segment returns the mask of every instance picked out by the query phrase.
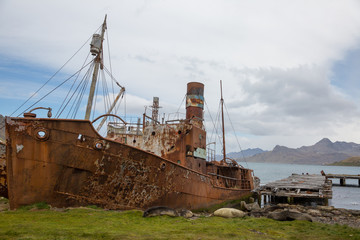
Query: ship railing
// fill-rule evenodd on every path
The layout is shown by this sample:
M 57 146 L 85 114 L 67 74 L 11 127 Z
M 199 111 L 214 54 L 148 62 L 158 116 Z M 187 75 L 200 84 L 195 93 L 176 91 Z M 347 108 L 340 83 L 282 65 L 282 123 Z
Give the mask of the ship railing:
M 211 142 L 206 145 L 207 161 L 211 162 L 216 160 L 216 142 Z
M 125 124 L 122 122 L 109 122 L 108 125 L 108 133 L 122 134 L 127 135 L 142 135 L 142 125 L 138 118 L 137 122 L 136 122 L 130 120 L 130 121 Z
M 143 120 L 144 120 L 146 125 L 149 125 L 150 123 L 148 120 L 151 120 L 152 125 L 153 124 L 159 124 L 161 123 L 157 120 L 145 114 L 143 114 Z
M 214 173 L 208 172 L 207 174 L 211 176 L 212 176 L 213 182 L 217 182 L 219 181 L 215 181 L 220 178 L 224 180 L 225 186 L 226 187 L 230 188 L 231 187 L 239 187 L 242 189 L 250 189 L 250 181 L 247 179 L 241 179 L 230 177 L 225 176 Z M 218 185 L 217 183 L 216 185 Z
M 183 123 L 187 121 L 183 119 L 175 119 L 173 120 L 168 120 L 164 123 L 169 124 L 174 124 Z
M 168 118 L 166 122 L 175 121 L 181 121 L 181 119 L 185 119 L 186 118 L 184 113 L 176 112 L 174 113 L 170 113 L 168 114 Z

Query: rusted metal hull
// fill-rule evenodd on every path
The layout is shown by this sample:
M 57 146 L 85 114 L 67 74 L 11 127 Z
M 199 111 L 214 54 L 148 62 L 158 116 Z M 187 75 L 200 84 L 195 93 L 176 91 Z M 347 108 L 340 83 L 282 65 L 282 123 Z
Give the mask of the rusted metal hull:
M 12 118 L 6 117 L 6 126 L 7 148 L 6 156 L 7 164 L 7 180 L 10 205 L 11 210 L 20 206 L 44 201 L 53 206 L 62 207 L 96 204 L 111 209 L 143 209 L 157 205 L 179 208 L 197 209 L 210 206 L 227 200 L 238 199 L 249 193 L 253 187 L 251 170 L 246 171 L 246 176 L 242 176 L 243 180 L 242 188 L 224 188 L 214 176 L 204 174 L 140 149 L 101 137 L 95 130 L 89 121 L 85 120 L 42 119 L 30 118 Z

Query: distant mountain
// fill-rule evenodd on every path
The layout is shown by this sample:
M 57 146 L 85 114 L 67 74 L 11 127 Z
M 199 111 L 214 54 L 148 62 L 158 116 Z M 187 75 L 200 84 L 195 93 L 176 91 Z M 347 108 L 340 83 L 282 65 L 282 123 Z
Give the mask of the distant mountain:
M 258 162 L 281 163 L 310 164 L 316 164 L 320 165 L 329 164 L 336 162 L 341 161 L 350 157 L 356 156 L 360 156 L 360 144 L 349 142 L 331 142 L 328 138 L 324 138 L 315 144 L 311 146 L 305 146 L 295 149 L 277 145 L 273 150 L 255 155 L 247 158 L 246 160 L 249 162 Z
M 238 160 L 242 161 L 241 160 L 244 158 L 250 157 L 260 153 L 266 152 L 265 151 L 259 148 L 249 149 L 251 148 L 244 150 L 240 152 L 233 152 L 227 153 L 227 157 Z M 222 155 L 216 155 L 216 160 L 220 160 L 222 159 Z
M 0 116 L 0 139 L 1 141 L 5 141 L 5 117 L 1 115 Z

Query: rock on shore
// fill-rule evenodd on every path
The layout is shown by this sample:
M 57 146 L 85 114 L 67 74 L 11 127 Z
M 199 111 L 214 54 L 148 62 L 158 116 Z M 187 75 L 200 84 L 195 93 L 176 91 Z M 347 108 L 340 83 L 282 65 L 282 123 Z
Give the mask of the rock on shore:
M 254 210 L 248 212 L 249 216 L 256 217 L 266 217 L 281 221 L 288 220 L 304 220 L 323 223 L 332 224 L 348 225 L 349 227 L 360 228 L 360 210 L 354 210 L 338 208 L 335 208 L 331 206 L 319 206 L 315 207 L 296 205 L 283 204 L 279 204 L 274 206 L 267 206 L 263 208 Z

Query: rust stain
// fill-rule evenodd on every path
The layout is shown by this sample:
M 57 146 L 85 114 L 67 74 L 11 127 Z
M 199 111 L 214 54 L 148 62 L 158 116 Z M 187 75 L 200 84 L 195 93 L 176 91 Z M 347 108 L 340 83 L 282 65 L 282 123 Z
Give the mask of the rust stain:
M 147 122 L 147 116 L 143 117 L 144 126 L 110 126 L 107 138 L 101 137 L 88 120 L 48 119 L 40 119 L 32 117 L 18 118 L 6 118 L 6 126 L 7 146 L 6 157 L 8 193 L 11 209 L 27 204 L 45 201 L 54 206 L 75 206 L 95 204 L 111 209 L 143 209 L 157 205 L 179 208 L 197 209 L 219 203 L 226 200 L 237 199 L 254 189 L 252 170 L 230 163 L 209 161 L 201 154 L 206 151 L 206 132 L 202 125 L 203 112 L 201 104 L 187 105 L 187 119 L 162 123 L 157 121 Z M 201 99 L 203 92 L 203 84 L 191 83 L 188 87 L 188 95 L 194 98 L 194 94 L 201 94 L 195 99 Z

